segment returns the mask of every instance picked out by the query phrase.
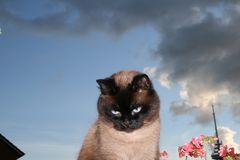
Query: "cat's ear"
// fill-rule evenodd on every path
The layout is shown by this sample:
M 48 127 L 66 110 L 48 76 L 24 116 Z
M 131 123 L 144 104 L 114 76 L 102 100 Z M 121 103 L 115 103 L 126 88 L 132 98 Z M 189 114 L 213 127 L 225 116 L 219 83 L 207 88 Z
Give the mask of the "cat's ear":
M 103 95 L 112 95 L 116 93 L 117 89 L 115 82 L 113 78 L 107 78 L 103 79 L 99 79 L 95 81 L 98 83 L 99 87 L 100 90 Z
M 147 75 L 145 74 L 138 74 L 140 75 L 136 75 L 133 79 L 131 86 L 131 89 L 134 91 L 145 90 L 149 90 L 153 88 L 152 82 L 151 81 Z

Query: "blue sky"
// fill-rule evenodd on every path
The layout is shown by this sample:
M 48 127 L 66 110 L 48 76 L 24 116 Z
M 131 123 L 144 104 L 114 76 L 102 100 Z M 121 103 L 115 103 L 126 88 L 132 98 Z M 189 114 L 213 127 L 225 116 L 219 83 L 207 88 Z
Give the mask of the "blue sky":
M 239 82 L 240 77 L 238 72 L 239 64 L 236 60 L 239 56 L 238 37 L 238 26 L 237 7 L 232 6 L 231 2 L 225 4 L 222 0 L 215 4 L 209 1 L 199 3 L 189 3 L 184 7 L 176 1 L 171 4 L 155 1 L 151 4 L 143 0 L 139 4 L 135 1 L 118 3 L 113 3 L 106 0 L 101 3 L 94 1 L 87 2 L 74 0 L 68 1 L 15 1 L 4 1 L 0 9 L 0 27 L 2 32 L 0 36 L 0 132 L 27 154 L 21 160 L 40 159 L 51 160 L 55 159 L 62 160 L 76 159 L 79 149 L 88 129 L 97 117 L 96 104 L 99 93 L 95 79 L 104 78 L 118 71 L 127 69 L 145 71 L 152 77 L 154 85 L 161 99 L 161 117 L 162 121 L 161 140 L 161 148 L 168 151 L 170 155 L 169 160 L 177 159 L 177 146 L 182 145 L 193 137 L 201 134 L 214 135 L 210 104 L 215 103 L 221 135 L 226 138 L 226 143 L 240 143 L 238 122 L 239 124 L 240 105 L 238 95 L 240 95 Z M 142 6 L 145 12 L 139 12 Z

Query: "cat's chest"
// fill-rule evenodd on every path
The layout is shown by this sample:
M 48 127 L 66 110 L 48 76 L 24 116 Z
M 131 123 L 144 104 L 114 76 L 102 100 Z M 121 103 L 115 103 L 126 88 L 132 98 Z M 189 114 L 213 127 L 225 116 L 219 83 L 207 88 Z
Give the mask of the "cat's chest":
M 150 127 L 130 133 L 121 132 L 117 132 L 108 128 L 104 128 L 105 130 L 101 136 L 101 153 L 103 157 L 109 160 L 154 160 L 156 157 L 156 153 L 158 152 L 159 134 L 159 125 L 157 122 L 156 125 Z
M 157 143 L 139 143 L 141 142 L 122 143 L 111 141 L 115 143 L 116 144 L 106 142 L 105 145 L 103 141 L 102 153 L 104 154 L 103 157 L 108 160 L 153 160 L 156 158 L 157 148 L 158 148 L 156 144 Z

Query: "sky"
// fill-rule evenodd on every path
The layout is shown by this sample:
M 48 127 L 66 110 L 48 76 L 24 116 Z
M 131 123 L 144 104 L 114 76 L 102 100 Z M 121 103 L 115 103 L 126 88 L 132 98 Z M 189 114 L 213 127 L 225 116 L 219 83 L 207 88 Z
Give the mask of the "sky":
M 0 13 L 0 133 L 6 137 L 25 153 L 21 160 L 55 160 L 67 160 L 76 159 L 82 143 L 87 131 L 97 118 L 96 104 L 99 93 L 97 86 L 96 79 L 107 77 L 121 70 L 138 70 L 146 73 L 152 78 L 154 86 L 161 99 L 161 138 L 160 142 L 161 150 L 168 150 L 170 160 L 178 159 L 177 147 L 182 145 L 193 137 L 201 135 L 214 135 L 214 130 L 211 107 L 214 103 L 221 138 L 225 144 L 230 144 L 239 149 L 240 96 L 240 62 L 240 37 L 240 2 L 232 0 L 227 1 L 223 0 L 214 1 L 208 0 L 195 1 L 191 0 L 180 1 L 176 0 L 123 0 L 119 1 L 103 0 L 44 0 L 40 1 L 24 0 L 1 0 Z

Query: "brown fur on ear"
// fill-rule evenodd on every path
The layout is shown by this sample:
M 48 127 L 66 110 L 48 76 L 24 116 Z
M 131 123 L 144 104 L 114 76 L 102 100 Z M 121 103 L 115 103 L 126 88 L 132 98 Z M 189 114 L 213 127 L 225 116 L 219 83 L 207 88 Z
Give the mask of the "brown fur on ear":
M 133 79 L 132 84 L 131 86 L 133 91 L 137 91 L 141 89 L 144 90 L 149 90 L 153 89 L 152 83 L 148 76 L 145 74 L 138 74 L 140 75 L 136 75 Z
M 99 86 L 100 90 L 103 95 L 112 95 L 116 93 L 117 92 L 117 88 L 115 82 L 113 78 L 106 78 L 104 79 L 99 79 L 95 81 L 99 84 Z

